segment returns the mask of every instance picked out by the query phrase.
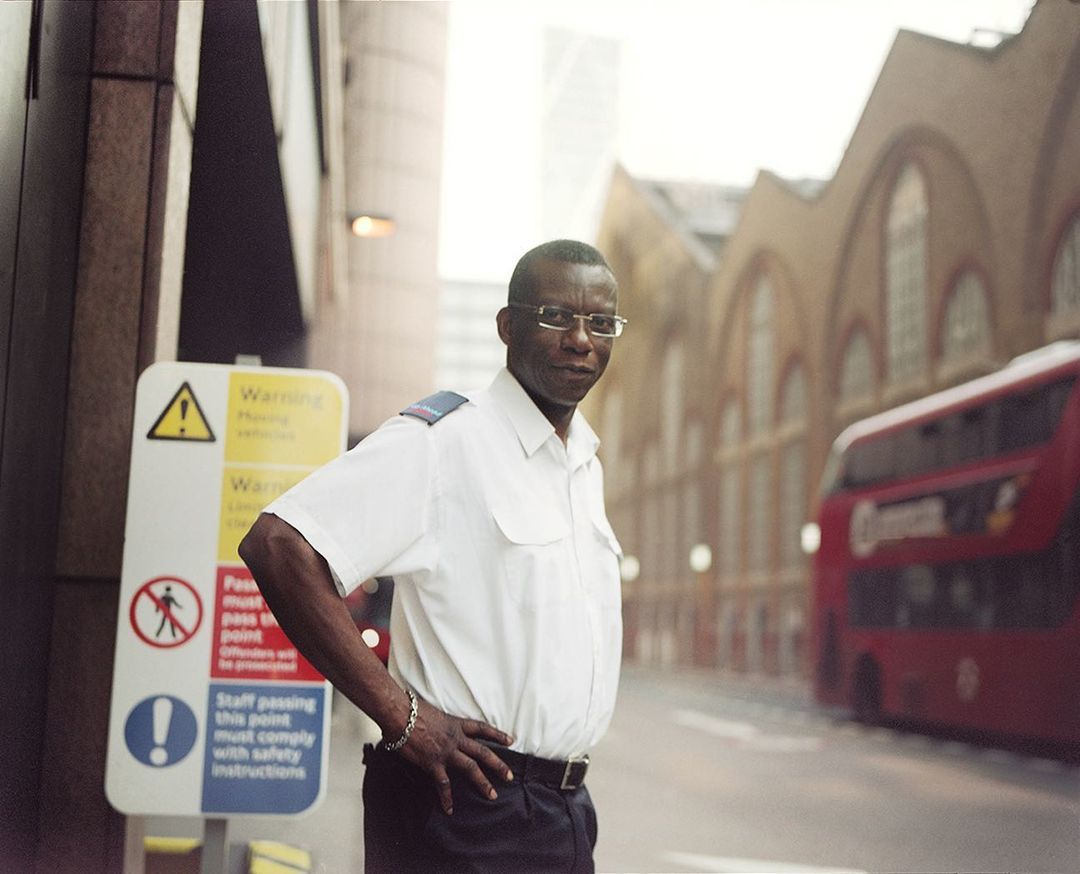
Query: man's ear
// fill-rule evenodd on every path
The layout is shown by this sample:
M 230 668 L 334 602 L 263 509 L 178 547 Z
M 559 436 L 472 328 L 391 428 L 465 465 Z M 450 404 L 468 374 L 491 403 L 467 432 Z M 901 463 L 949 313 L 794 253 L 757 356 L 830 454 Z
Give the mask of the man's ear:
M 504 345 L 510 346 L 510 332 L 511 312 L 509 307 L 504 307 L 498 311 L 496 317 L 498 334 Z

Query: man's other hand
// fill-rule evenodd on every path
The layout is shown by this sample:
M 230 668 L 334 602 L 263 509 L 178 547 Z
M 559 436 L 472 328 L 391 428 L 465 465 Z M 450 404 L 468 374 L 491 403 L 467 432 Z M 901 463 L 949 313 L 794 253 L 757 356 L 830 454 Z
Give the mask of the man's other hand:
M 506 746 L 513 744 L 513 737 L 483 721 L 452 717 L 424 701 L 419 701 L 415 728 L 399 754 L 431 775 L 436 785 L 441 807 L 447 815 L 452 814 L 453 806 L 449 769 L 453 769 L 464 773 L 483 796 L 493 800 L 497 794 L 485 771 L 497 774 L 507 783 L 513 780 L 511 769 L 488 747 L 476 739 L 482 739 Z

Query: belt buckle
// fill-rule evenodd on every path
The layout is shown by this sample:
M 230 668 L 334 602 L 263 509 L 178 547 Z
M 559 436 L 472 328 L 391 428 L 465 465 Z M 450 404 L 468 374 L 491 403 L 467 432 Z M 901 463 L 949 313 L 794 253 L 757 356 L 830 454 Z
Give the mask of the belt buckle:
M 578 757 L 573 757 L 567 760 L 562 780 L 559 786 L 560 790 L 572 790 L 578 788 L 583 781 L 590 759 L 588 754 Z M 576 782 L 572 782 L 572 778 L 575 765 L 582 765 L 581 776 Z

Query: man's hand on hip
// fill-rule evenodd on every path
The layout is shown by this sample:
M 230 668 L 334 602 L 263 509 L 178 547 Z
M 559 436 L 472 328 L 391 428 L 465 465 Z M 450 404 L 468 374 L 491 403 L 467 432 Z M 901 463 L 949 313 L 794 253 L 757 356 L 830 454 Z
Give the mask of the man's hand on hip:
M 493 799 L 498 795 L 484 770 L 492 772 L 508 783 L 514 779 L 511 770 L 490 748 L 479 742 L 478 738 L 506 746 L 514 741 L 510 735 L 484 722 L 451 716 L 424 701 L 419 701 L 416 725 L 399 754 L 431 775 L 435 782 L 441 806 L 446 814 L 452 814 L 453 806 L 449 770 L 454 769 L 464 773 L 484 797 Z

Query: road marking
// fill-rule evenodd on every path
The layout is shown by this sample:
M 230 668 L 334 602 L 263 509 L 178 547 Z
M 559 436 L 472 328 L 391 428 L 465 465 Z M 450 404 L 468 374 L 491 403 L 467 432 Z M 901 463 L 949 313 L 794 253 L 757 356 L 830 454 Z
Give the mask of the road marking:
M 1046 773 L 1063 773 L 1069 770 L 1068 765 L 1059 761 L 1042 758 L 1034 758 L 1028 761 L 1028 767 L 1035 771 Z
M 763 735 L 742 744 L 743 746 L 755 751 L 784 753 L 807 752 L 818 751 L 824 747 L 824 741 L 821 737 L 813 736 L 796 737 L 796 736 Z
M 680 725 L 702 731 L 713 736 L 738 743 L 740 747 L 756 751 L 782 753 L 815 751 L 824 747 L 824 739 L 818 735 L 790 736 L 765 734 L 756 726 L 749 723 L 725 720 L 692 710 L 676 710 L 673 714 L 673 721 Z
M 749 723 L 725 720 L 692 710 L 676 710 L 673 715 L 673 719 L 677 724 L 700 730 L 717 737 L 745 740 L 757 735 L 761 732 L 757 727 Z
M 1019 763 L 1020 758 L 1010 751 L 990 748 L 982 751 L 982 755 L 984 759 L 993 763 L 1007 765 L 1011 766 Z
M 769 860 L 707 855 L 674 851 L 664 852 L 662 857 L 664 861 L 684 866 L 695 871 L 708 872 L 712 874 L 866 874 L 865 870 L 837 867 L 826 867 Z

